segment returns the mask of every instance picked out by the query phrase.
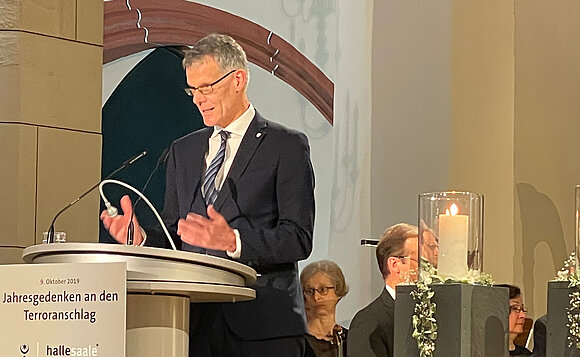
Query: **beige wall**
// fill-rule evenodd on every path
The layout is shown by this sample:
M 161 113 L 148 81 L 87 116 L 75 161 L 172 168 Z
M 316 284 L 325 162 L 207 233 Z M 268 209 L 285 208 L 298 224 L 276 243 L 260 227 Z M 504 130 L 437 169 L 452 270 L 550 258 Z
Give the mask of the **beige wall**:
M 531 317 L 538 317 L 546 311 L 546 282 L 553 278 L 574 245 L 574 185 L 580 183 L 580 146 L 576 137 L 580 127 L 580 40 L 579 3 L 573 0 L 556 2 L 519 0 L 390 1 L 375 2 L 373 20 L 373 118 L 371 180 L 372 230 L 375 237 L 387 226 L 398 221 L 416 222 L 417 195 L 422 192 L 452 189 L 473 191 L 485 194 L 484 269 L 492 274 L 498 282 L 510 282 L 522 286 Z M 379 276 L 375 274 L 376 287 L 381 285 Z
M 400 221 L 417 224 L 417 198 L 420 193 L 447 190 L 462 190 L 485 194 L 485 232 L 484 267 L 500 281 L 513 281 L 514 191 L 513 154 L 514 110 L 513 3 L 505 0 L 482 1 L 398 1 L 375 2 L 373 41 L 373 130 L 371 175 L 372 219 L 373 235 L 377 238 L 386 227 Z
M 484 269 L 493 275 L 497 282 L 513 282 L 514 192 L 514 109 L 513 2 L 502 0 L 457 0 L 452 3 L 452 30 L 451 67 L 452 143 L 449 154 L 450 159 L 449 188 L 477 192 L 484 195 Z
M 402 0 L 374 1 L 372 57 L 372 99 L 371 158 L 370 170 L 371 180 L 371 237 L 378 238 L 387 227 L 398 222 L 417 224 L 417 200 L 420 193 L 448 189 L 447 184 L 449 172 L 449 147 L 451 140 L 450 73 L 451 23 L 450 2 L 444 1 Z M 373 283 L 370 289 L 375 297 L 384 286 L 373 254 L 371 261 Z
M 103 3 L 99 1 L 53 0 L 38 1 L 30 0 L 0 1 L 0 203 L 0 225 L 3 233 L 0 239 L 0 262 L 19 262 L 19 252 L 22 248 L 40 241 L 42 232 L 47 229 L 54 214 L 100 178 L 101 127 L 102 19 Z M 97 240 L 98 222 L 95 218 L 98 213 L 98 198 L 94 194 L 74 208 L 74 218 L 63 216 L 56 227 L 67 232 L 71 241 L 93 241 Z
M 526 302 L 532 309 L 536 317 L 545 312 L 546 280 L 554 277 L 568 255 L 574 248 L 574 186 L 580 183 L 580 142 L 578 138 L 580 131 L 580 72 L 577 67 L 580 62 L 580 2 L 572 0 L 553 2 L 533 0 L 516 0 L 515 5 L 515 118 L 514 122 L 515 140 L 514 159 L 515 163 L 516 205 L 516 225 L 514 267 L 515 281 L 523 285 L 527 295 Z

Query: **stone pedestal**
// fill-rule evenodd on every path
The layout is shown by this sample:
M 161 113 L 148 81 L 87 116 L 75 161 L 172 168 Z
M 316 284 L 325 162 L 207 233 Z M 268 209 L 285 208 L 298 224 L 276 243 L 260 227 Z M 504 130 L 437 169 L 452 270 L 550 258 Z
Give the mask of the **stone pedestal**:
M 438 327 L 438 335 L 434 357 L 508 357 L 508 333 L 509 293 L 507 288 L 468 285 L 464 284 L 436 284 L 431 286 L 435 293 L 433 299 L 437 306 L 435 316 Z M 409 292 L 416 288 L 412 286 L 398 286 L 395 307 L 395 316 L 394 357 L 412 357 L 419 356 L 416 340 L 412 336 L 413 328 L 412 319 L 415 303 Z

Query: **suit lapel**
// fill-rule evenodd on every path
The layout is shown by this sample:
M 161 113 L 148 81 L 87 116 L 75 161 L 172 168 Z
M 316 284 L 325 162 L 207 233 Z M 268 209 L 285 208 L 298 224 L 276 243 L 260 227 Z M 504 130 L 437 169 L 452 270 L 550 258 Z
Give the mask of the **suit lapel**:
M 228 197 L 231 195 L 231 185 L 235 186 L 240 176 L 242 175 L 250 161 L 266 134 L 267 123 L 256 111 L 256 113 L 245 134 L 241 142 L 227 176 L 224 180 L 222 187 L 214 203 L 214 207 L 219 211 Z

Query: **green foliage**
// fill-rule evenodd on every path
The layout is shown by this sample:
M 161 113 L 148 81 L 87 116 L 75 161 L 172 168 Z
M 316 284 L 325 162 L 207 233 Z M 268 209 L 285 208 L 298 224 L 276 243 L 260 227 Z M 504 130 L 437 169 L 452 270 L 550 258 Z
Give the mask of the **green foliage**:
M 415 301 L 415 305 L 413 319 L 413 324 L 414 330 L 412 335 L 417 341 L 417 342 L 421 357 L 432 357 L 435 350 L 435 341 L 437 337 L 437 324 L 434 315 L 436 311 L 436 304 L 431 300 L 434 294 L 434 293 L 429 285 L 419 281 L 416 286 L 417 288 L 410 293 Z
M 578 289 L 580 286 L 580 276 L 576 270 L 576 256 L 575 252 L 572 252 L 569 258 L 564 263 L 564 267 L 558 272 L 557 281 L 567 281 L 570 288 L 576 288 L 569 294 L 570 300 L 569 305 L 566 310 L 567 314 L 569 332 L 567 336 L 569 347 L 575 346 L 578 349 L 580 349 L 580 293 Z

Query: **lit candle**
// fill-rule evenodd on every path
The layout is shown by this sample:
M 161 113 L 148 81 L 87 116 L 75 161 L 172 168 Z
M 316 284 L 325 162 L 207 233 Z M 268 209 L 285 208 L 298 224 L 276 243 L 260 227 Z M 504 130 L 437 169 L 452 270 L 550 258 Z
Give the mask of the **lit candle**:
M 439 257 L 437 270 L 440 275 L 455 277 L 457 280 L 465 277 L 468 271 L 467 260 L 468 230 L 469 217 L 466 215 L 458 215 L 458 208 L 456 204 L 452 204 L 450 208 L 446 210 L 446 213 L 439 215 Z

